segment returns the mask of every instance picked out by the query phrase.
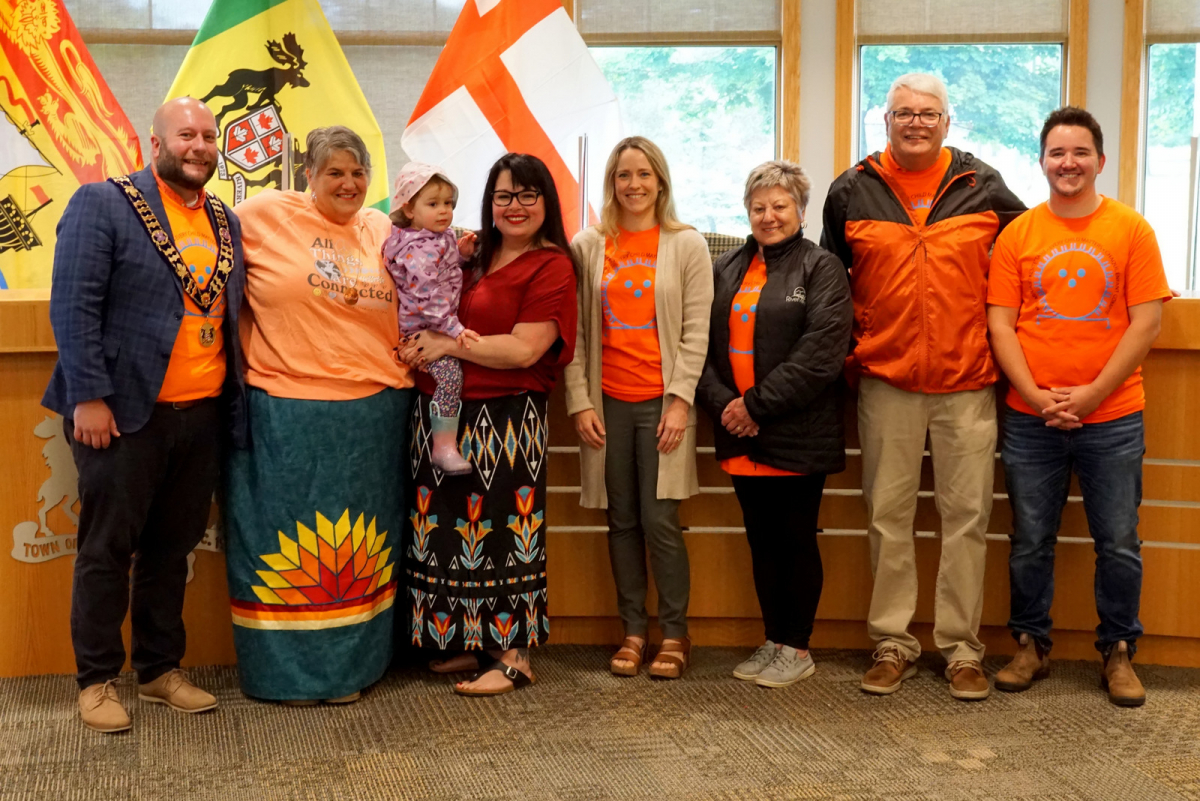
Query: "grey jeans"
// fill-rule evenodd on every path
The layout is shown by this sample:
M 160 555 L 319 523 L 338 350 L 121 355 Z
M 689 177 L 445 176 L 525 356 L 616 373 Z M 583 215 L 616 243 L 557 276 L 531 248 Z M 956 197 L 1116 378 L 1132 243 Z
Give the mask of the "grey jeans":
M 657 492 L 659 462 L 656 431 L 663 409 L 661 398 L 640 402 L 625 402 L 606 395 L 603 399 L 606 435 L 605 475 L 610 555 L 618 599 L 618 609 L 627 636 L 645 636 L 648 630 L 646 553 L 648 549 L 659 598 L 658 617 L 664 638 L 682 638 L 687 636 L 687 611 L 690 593 L 690 568 L 678 514 L 680 501 L 676 499 L 658 499 Z

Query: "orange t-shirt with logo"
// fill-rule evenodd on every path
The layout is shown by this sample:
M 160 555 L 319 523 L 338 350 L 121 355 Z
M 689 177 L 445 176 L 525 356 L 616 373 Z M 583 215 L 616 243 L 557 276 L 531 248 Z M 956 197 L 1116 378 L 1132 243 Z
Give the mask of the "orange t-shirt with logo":
M 628 402 L 639 402 L 662 397 L 664 389 L 655 302 L 655 278 L 660 229 L 657 225 L 645 231 L 631 232 L 619 229 L 617 238 L 607 237 L 605 241 L 604 267 L 600 285 L 602 354 L 602 391 L 607 395 Z
M 766 265 L 761 256 L 756 254 L 749 266 L 742 283 L 732 302 L 729 320 L 729 357 L 736 387 L 742 395 L 755 385 L 754 362 L 754 337 L 758 300 L 767 279 Z M 779 469 L 758 463 L 746 456 L 739 456 L 720 461 L 721 468 L 730 475 L 747 476 L 794 476 L 803 474 Z
M 399 336 L 397 300 L 393 281 L 383 264 L 382 245 L 392 230 L 391 220 L 378 209 L 363 208 L 344 226 L 330 221 L 319 212 L 309 194 L 293 191 L 265 190 L 239 204 L 235 209 L 241 223 L 246 269 L 246 307 L 240 317 L 240 338 L 247 367 L 246 383 L 275 397 L 311 400 L 353 400 L 368 397 L 386 389 L 413 386 L 408 367 L 397 362 L 394 352 Z
M 987 303 L 1019 310 L 1015 331 L 1035 382 L 1041 388 L 1080 386 L 1094 381 L 1112 355 L 1130 323 L 1128 307 L 1171 297 L 1156 237 L 1148 222 L 1131 207 L 1104 197 L 1098 210 L 1083 218 L 1058 218 L 1044 202 L 1014 220 L 997 238 L 991 263 Z M 1082 422 L 1099 424 L 1145 409 L 1145 400 L 1140 366 Z M 1016 411 L 1037 415 L 1011 386 L 1005 402 Z
M 222 328 L 226 306 L 223 292 L 206 313 L 184 292 L 184 315 L 173 347 L 165 377 L 157 398 L 158 402 L 179 402 L 214 397 L 221 394 L 226 374 L 226 363 Z M 158 186 L 174 243 L 189 271 L 201 290 L 207 287 L 214 274 L 218 248 L 201 189 L 199 203 L 195 208 L 189 208 L 177 194 L 159 179 Z M 207 347 L 202 343 L 208 340 L 205 324 L 212 326 L 212 341 Z M 169 269 L 164 262 L 163 269 Z
M 907 208 L 916 224 L 924 226 L 942 180 L 950 166 L 951 156 L 949 149 L 943 147 L 937 161 L 932 167 L 919 171 L 908 171 L 901 167 L 892 156 L 889 145 L 882 154 L 881 165 L 887 173 L 889 178 L 901 189 L 904 195 L 900 199 L 902 203 L 907 203 Z

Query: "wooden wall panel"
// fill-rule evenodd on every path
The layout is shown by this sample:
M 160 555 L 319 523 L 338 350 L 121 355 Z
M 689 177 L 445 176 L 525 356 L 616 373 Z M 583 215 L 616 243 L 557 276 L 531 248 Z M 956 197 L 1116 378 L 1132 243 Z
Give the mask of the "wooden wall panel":
M 780 64 L 779 118 L 780 126 L 779 157 L 783 159 L 798 162 L 800 157 L 801 125 L 800 113 L 801 75 L 801 0 L 781 0 L 781 45 L 778 56 Z
M 1200 301 L 1175 301 L 1166 307 L 1172 338 L 1146 360 L 1147 457 L 1141 531 L 1145 569 L 1142 616 L 1147 631 L 1139 661 L 1200 665 L 1200 607 L 1189 600 L 1200 575 L 1200 385 L 1200 352 L 1182 334 L 1199 329 L 1189 319 L 1200 319 Z M 38 403 L 54 362 L 53 341 L 46 336 L 44 299 L 10 314 L 11 300 L 0 299 L 0 340 L 15 347 L 0 354 L 0 449 L 5 458 L 6 479 L 0 487 L 0 641 L 13 647 L 0 648 L 0 676 L 73 671 L 68 624 L 72 557 L 31 564 L 10 558 L 14 528 L 38 521 L 39 491 L 51 474 L 42 451 L 54 442 L 32 433 L 49 415 Z M 552 637 L 555 642 L 616 642 L 620 636 L 603 513 L 578 507 L 579 466 L 575 435 L 559 391 L 552 396 L 547 521 Z M 692 631 L 698 644 L 757 645 L 762 635 L 739 507 L 710 450 L 698 456 L 703 493 L 682 506 L 692 568 Z M 852 450 L 845 473 L 829 477 L 820 523 L 829 533 L 820 537 L 826 578 L 814 643 L 822 647 L 869 647 L 864 624 L 872 586 L 865 512 L 861 496 L 861 456 Z M 1066 507 L 1061 537 L 1084 540 L 1059 544 L 1056 568 L 1056 653 L 1063 657 L 1091 657 L 1096 619 L 1092 593 L 1093 555 L 1081 502 L 1074 500 Z M 222 554 L 199 551 L 184 609 L 189 636 L 187 665 L 226 664 L 235 660 Z M 1007 537 L 1012 518 L 1004 493 L 1003 468 L 997 463 L 995 508 L 989 527 L 982 637 L 991 649 L 1011 652 L 1012 642 L 1003 628 L 1008 616 Z M 916 542 L 919 588 L 915 631 L 929 649 L 940 540 L 923 534 Z M 922 533 L 939 530 L 928 456 L 922 466 L 915 528 Z M 74 529 L 59 505 L 50 511 L 46 523 L 57 534 Z M 853 407 L 847 413 L 850 447 L 858 447 Z M 702 416 L 698 439 L 711 447 L 711 426 Z M 20 331 L 32 319 L 33 333 Z
M 1119 144 L 1118 183 L 1118 198 L 1131 207 L 1137 208 L 1141 189 L 1141 168 L 1143 160 L 1144 133 L 1141 126 L 1143 108 L 1146 65 L 1146 45 L 1144 36 L 1146 12 L 1146 0 L 1124 0 L 1123 48 L 1122 59 L 1122 85 L 1120 102 L 1121 116 Z
M 1147 398 L 1146 427 L 1146 457 L 1153 459 L 1168 459 L 1200 461 L 1200 438 L 1197 434 L 1198 421 L 1200 421 L 1200 350 L 1156 350 L 1150 352 L 1143 368 L 1145 393 Z M 1173 301 L 1168 307 L 1180 301 Z
M 607 557 L 606 535 L 602 532 L 550 532 L 547 538 L 550 612 L 553 617 L 607 617 L 615 615 L 616 597 Z M 760 615 L 752 579 L 748 544 L 741 533 L 686 533 L 691 566 L 692 598 L 688 615 L 703 618 L 752 618 Z M 1200 573 L 1200 550 L 1144 548 L 1145 575 L 1142 605 L 1143 621 L 1147 634 L 1200 638 L 1200 605 L 1178 603 L 1189 593 L 1189 582 Z M 818 619 L 865 621 L 869 607 L 872 581 L 866 537 L 825 535 L 819 541 L 825 573 L 824 591 L 818 610 Z M 1093 599 L 1094 551 L 1089 543 L 1061 543 L 1058 548 L 1055 569 L 1056 591 L 1052 614 L 1057 630 L 1093 630 L 1098 622 Z M 986 567 L 983 624 L 1004 626 L 1009 616 L 1007 541 L 989 540 Z M 914 621 L 932 624 L 940 540 L 922 538 L 917 540 L 918 600 Z M 652 589 L 649 610 L 656 611 Z

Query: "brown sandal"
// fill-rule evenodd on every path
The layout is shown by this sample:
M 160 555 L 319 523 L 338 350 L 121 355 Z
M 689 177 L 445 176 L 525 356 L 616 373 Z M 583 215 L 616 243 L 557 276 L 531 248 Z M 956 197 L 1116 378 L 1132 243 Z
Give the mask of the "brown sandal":
M 626 637 L 618 651 L 610 658 L 610 670 L 613 675 L 624 676 L 637 676 L 644 661 L 648 640 L 642 639 L 639 646 L 638 637 Z M 619 665 L 615 663 L 620 660 L 632 663 L 631 665 Z
M 649 674 L 651 678 L 664 679 L 677 679 L 682 676 L 690 661 L 690 652 L 691 644 L 690 639 L 685 637 L 681 639 L 664 639 L 661 647 L 649 668 Z M 655 667 L 660 663 L 666 663 L 666 667 Z

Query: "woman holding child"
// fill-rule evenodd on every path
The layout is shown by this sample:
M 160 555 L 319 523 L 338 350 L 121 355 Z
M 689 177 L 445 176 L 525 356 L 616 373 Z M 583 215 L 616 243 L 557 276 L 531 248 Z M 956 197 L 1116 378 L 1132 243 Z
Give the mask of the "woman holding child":
M 426 330 L 406 338 L 399 358 L 415 368 L 420 395 L 411 415 L 410 459 L 416 487 L 402 563 L 409 592 L 412 643 L 463 654 L 432 664 L 438 672 L 480 670 L 472 679 L 455 685 L 459 694 L 483 696 L 509 692 L 534 682 L 528 650 L 547 640 L 545 531 L 547 432 L 547 398 L 560 372 L 573 357 L 576 328 L 576 270 L 563 227 L 561 207 L 549 169 L 536 157 L 509 153 L 496 162 L 488 176 L 481 213 L 482 229 L 475 254 L 465 265 L 457 321 L 472 332 L 456 342 L 453 330 Z M 460 361 L 462 380 L 457 442 L 471 470 L 458 474 L 441 466 L 434 452 L 434 414 L 446 415 L 440 400 L 441 378 L 424 371 L 449 355 Z

